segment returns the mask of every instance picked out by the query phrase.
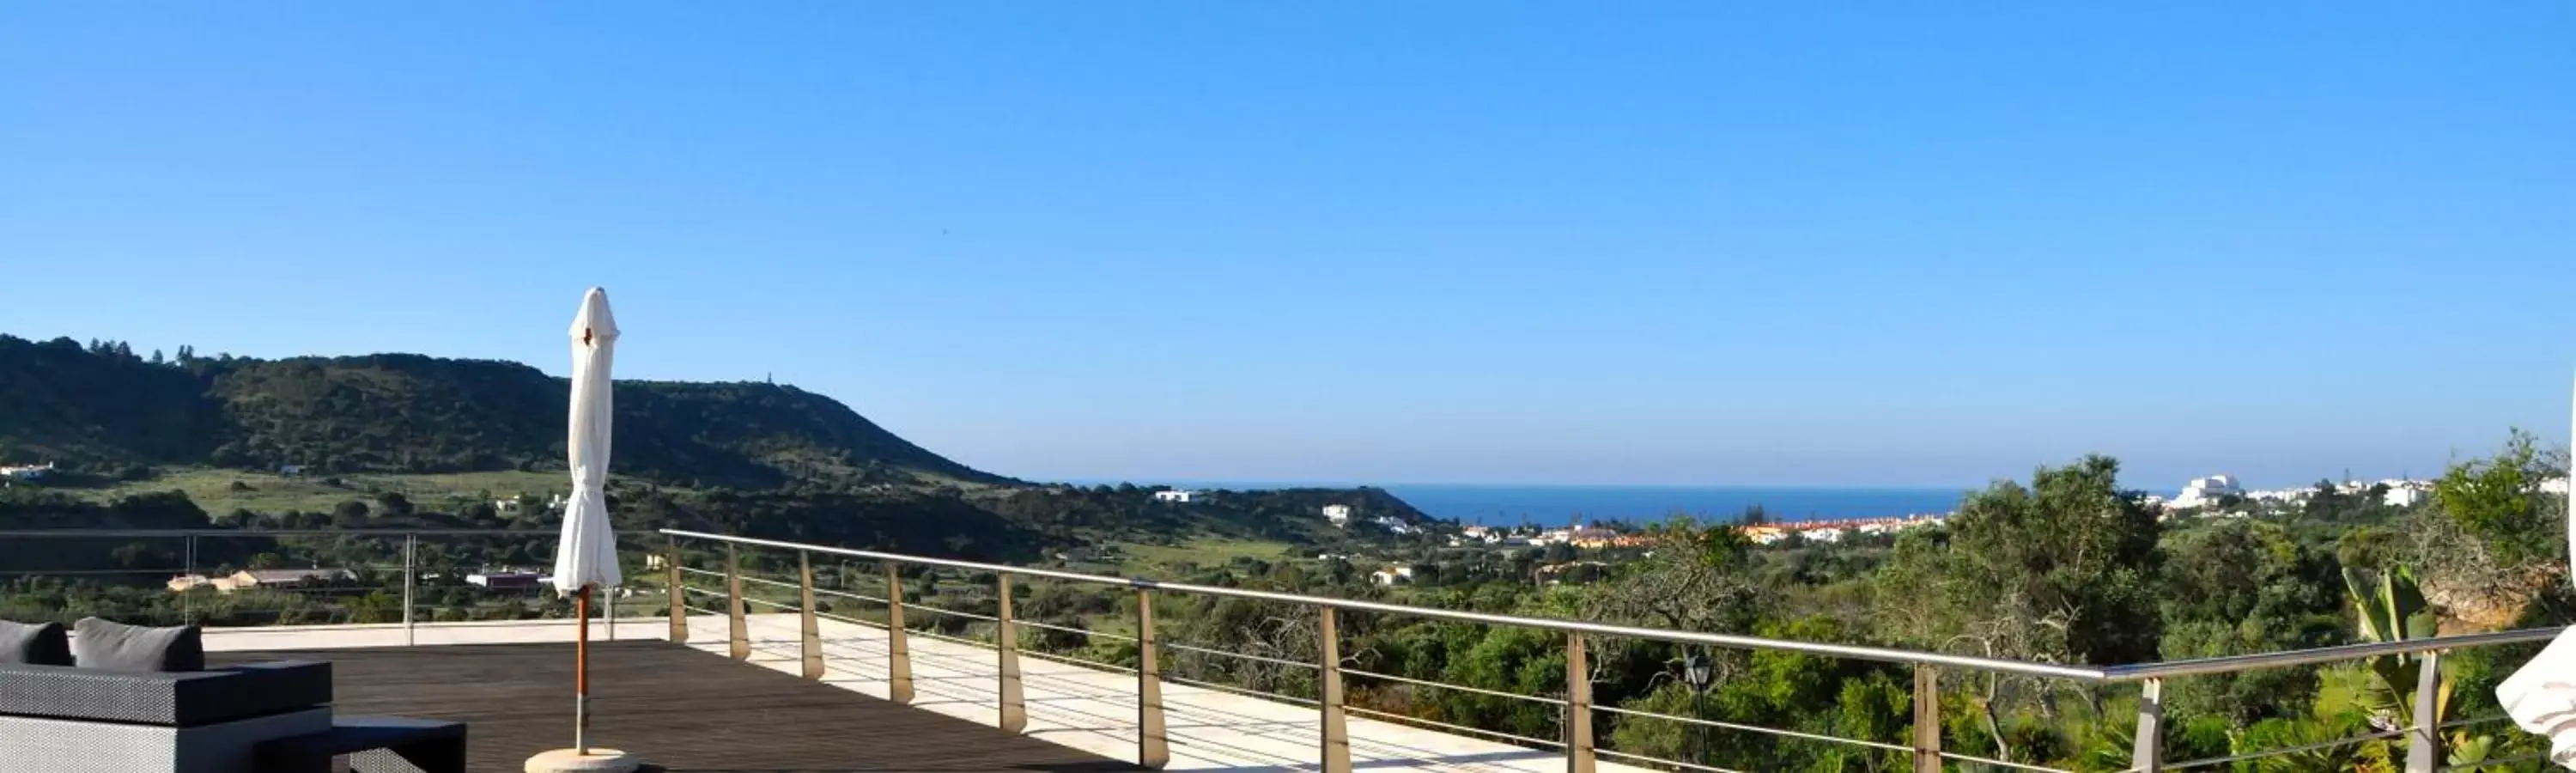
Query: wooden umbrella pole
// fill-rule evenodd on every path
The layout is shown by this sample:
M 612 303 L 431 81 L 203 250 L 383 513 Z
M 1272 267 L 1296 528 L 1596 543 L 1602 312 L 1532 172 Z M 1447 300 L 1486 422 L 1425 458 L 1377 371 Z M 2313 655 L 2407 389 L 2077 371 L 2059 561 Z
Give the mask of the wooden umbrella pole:
M 589 610 L 591 595 L 591 586 L 585 583 L 576 595 L 576 614 L 579 621 L 576 649 L 576 733 L 575 754 L 586 755 L 590 752 L 587 740 L 588 715 L 587 708 L 589 694 L 587 678 L 587 650 L 589 627 Z

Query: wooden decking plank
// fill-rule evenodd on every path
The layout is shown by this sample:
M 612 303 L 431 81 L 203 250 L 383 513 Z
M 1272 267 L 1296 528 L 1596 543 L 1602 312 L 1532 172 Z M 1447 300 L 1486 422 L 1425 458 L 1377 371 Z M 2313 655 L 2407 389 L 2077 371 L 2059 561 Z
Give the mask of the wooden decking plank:
M 625 641 L 592 644 L 593 744 L 625 750 L 667 771 L 845 771 L 945 773 L 1095 773 L 1136 769 L 1133 765 L 932 712 L 922 711 L 662 641 Z M 472 771 L 515 771 L 536 752 L 572 745 L 573 646 L 566 644 L 502 644 L 280 652 L 209 653 L 214 664 L 289 659 L 332 661 L 338 713 L 410 716 L 468 722 Z

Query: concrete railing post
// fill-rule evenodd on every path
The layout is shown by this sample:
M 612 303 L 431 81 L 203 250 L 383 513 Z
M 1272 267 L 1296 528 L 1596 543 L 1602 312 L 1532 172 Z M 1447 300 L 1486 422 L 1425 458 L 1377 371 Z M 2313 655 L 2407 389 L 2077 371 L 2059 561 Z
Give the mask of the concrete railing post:
M 1320 611 L 1320 670 L 1319 681 L 1321 728 L 1321 770 L 1325 773 L 1353 773 L 1347 726 L 1344 690 L 1339 653 L 1339 641 L 1336 622 L 1336 610 L 1324 606 Z
M 2161 770 L 2164 764 L 2161 742 L 2162 730 L 2162 679 L 2150 678 L 2142 682 L 2135 737 L 2133 741 L 2133 761 L 2132 770 L 2150 773 Z
M 738 559 L 738 547 L 729 544 L 727 548 L 726 567 L 727 597 L 727 611 L 729 623 L 729 655 L 735 660 L 747 660 L 750 654 L 750 647 L 747 624 L 747 603 L 744 598 Z
M 2412 725 L 2408 731 L 2406 773 L 2435 773 L 2446 757 L 2441 747 L 2439 706 L 2441 695 L 2441 677 L 2439 671 L 2439 652 L 2428 651 L 2418 654 L 2419 675 L 2412 715 Z
M 897 703 L 909 703 L 914 699 L 914 690 L 906 637 L 902 598 L 903 592 L 898 565 L 887 561 L 885 569 L 887 583 L 889 651 L 889 699 Z
M 815 581 L 809 554 L 805 551 L 799 551 L 800 571 L 800 632 L 802 676 L 811 680 L 821 680 L 826 672 L 826 663 L 820 636 L 816 605 Z
M 680 562 L 680 553 L 674 540 L 666 555 L 666 562 L 668 606 L 668 638 L 672 643 L 685 644 L 689 639 L 684 576 Z
M 402 606 L 402 622 L 405 632 L 406 646 L 416 645 L 415 617 L 416 603 L 416 582 L 419 572 L 417 564 L 417 535 L 406 534 L 403 551 Z M 191 553 L 194 553 L 192 537 Z
M 1938 671 L 1928 664 L 1917 664 L 1914 669 L 1913 712 L 1913 770 L 1917 773 L 1942 773 L 1940 713 L 1938 691 Z
M 1162 697 L 1150 591 L 1139 588 L 1137 592 L 1137 633 L 1139 664 L 1139 763 L 1143 768 L 1158 770 L 1168 765 L 1170 757 Z
M 1590 675 L 1585 643 L 1581 633 L 1569 632 L 1567 642 L 1567 700 L 1565 726 L 1567 741 L 1567 761 L 1569 773 L 1593 773 L 1596 767 Z
M 1022 731 L 1026 724 L 1026 709 L 1016 630 L 1014 623 L 1011 574 L 998 572 L 998 604 L 996 638 L 999 680 L 997 698 L 1000 729 L 1014 733 Z

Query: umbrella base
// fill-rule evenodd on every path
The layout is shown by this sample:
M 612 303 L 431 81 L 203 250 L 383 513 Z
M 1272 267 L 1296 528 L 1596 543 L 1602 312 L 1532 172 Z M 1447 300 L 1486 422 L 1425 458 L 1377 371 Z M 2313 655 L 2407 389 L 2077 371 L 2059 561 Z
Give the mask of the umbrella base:
M 637 769 L 639 763 L 634 757 L 614 749 L 592 748 L 588 755 L 580 754 L 571 749 L 561 749 L 544 752 L 529 758 L 524 768 L 525 773 L 629 773 Z

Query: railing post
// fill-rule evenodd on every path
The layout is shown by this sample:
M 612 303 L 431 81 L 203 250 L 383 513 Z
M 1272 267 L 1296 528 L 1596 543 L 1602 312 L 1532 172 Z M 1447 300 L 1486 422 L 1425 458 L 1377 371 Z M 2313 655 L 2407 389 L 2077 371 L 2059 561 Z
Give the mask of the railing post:
M 182 577 L 196 577 L 197 536 L 189 533 L 184 539 L 185 564 Z M 197 586 L 191 585 L 181 594 L 182 608 L 182 625 L 196 625 L 197 621 L 193 614 L 193 592 Z
M 1320 661 L 1321 773 L 1353 773 L 1348 737 L 1335 608 L 1321 607 L 1320 612 Z
M 1943 767 L 1941 755 L 1941 735 L 1937 669 L 1927 664 L 1916 664 L 1914 669 L 1913 712 L 1913 770 L 1917 773 L 1941 773 Z
M 417 534 L 406 534 L 403 551 L 402 610 L 402 621 L 407 646 L 416 645 L 415 617 L 415 592 L 418 570 L 416 558 Z M 191 551 L 193 555 L 193 537 Z
M 889 650 L 889 700 L 898 703 L 909 703 L 915 697 L 907 646 L 902 601 L 902 588 L 898 566 L 889 560 L 885 565 L 887 583 Z
M 2164 763 L 2161 741 L 2162 734 L 2161 697 L 2162 679 L 2150 678 L 2142 681 L 2135 736 L 2132 770 L 2150 773 L 2161 770 Z
M 668 638 L 672 643 L 685 644 L 689 638 L 685 593 L 684 576 L 680 562 L 680 554 L 674 538 L 669 548 L 665 559 L 667 572 L 668 618 Z
M 820 636 L 816 605 L 815 581 L 808 551 L 799 551 L 800 567 L 800 617 L 802 668 L 802 675 L 809 680 L 821 680 L 826 672 L 826 665 Z
M 1170 759 L 1159 675 L 1158 654 L 1155 640 L 1150 591 L 1140 588 L 1137 592 L 1137 637 L 1139 661 L 1139 763 L 1143 768 L 1158 770 L 1166 766 Z
M 1592 773 L 1595 769 L 1592 694 L 1585 644 L 1581 632 L 1569 632 L 1567 643 L 1567 700 L 1565 725 L 1567 740 L 1568 770 L 1572 773 Z
M 999 661 L 998 709 L 1000 729 L 1013 733 L 1021 732 L 1026 726 L 1025 702 L 1021 670 L 1017 650 L 1017 638 L 1013 620 L 1012 585 L 1010 573 L 997 573 L 999 585 L 996 643 Z
M 2438 726 L 2441 679 L 2439 672 L 2439 652 L 2425 651 L 2418 655 L 2419 676 L 2412 714 L 2412 725 L 2408 731 L 2406 773 L 2433 773 L 2444 758 Z
M 729 656 L 737 660 L 747 660 L 750 652 L 746 615 L 747 603 L 744 599 L 738 561 L 738 547 L 728 543 L 726 560 L 727 610 L 729 622 Z

